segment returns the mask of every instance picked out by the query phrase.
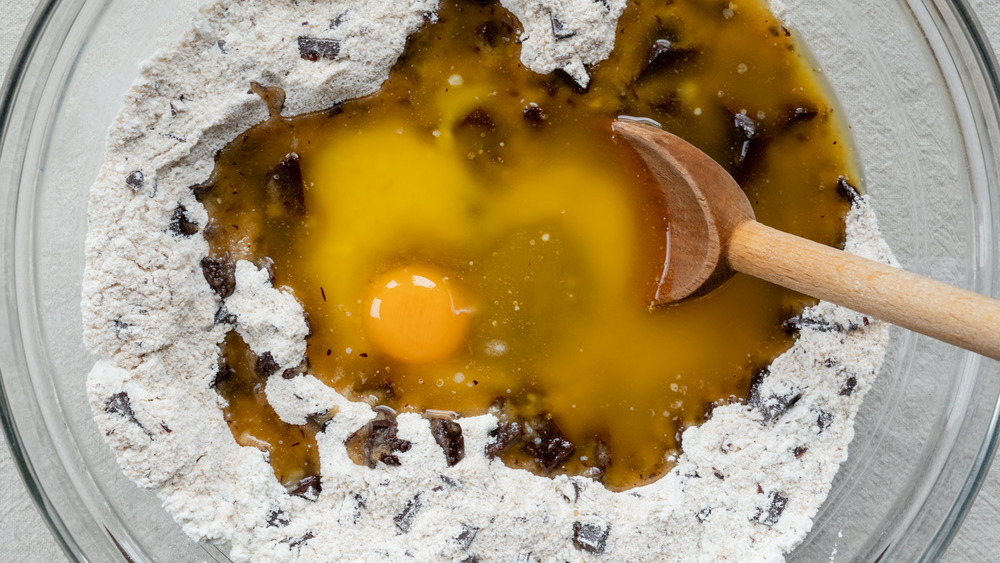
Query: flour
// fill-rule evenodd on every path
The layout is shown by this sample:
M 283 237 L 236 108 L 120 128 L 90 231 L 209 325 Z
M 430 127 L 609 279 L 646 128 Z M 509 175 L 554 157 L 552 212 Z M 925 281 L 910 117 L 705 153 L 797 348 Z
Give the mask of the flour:
M 396 416 L 398 438 L 411 445 L 398 453 L 399 466 L 354 464 L 344 442 L 378 414 L 365 404 L 350 402 L 312 376 L 293 371 L 303 360 L 308 326 L 295 297 L 273 286 L 266 268 L 238 261 L 231 293 L 223 299 L 207 285 L 202 263 L 209 246 L 199 234 L 209 219 L 189 188 L 209 177 L 215 153 L 240 132 L 268 117 L 264 103 L 247 89 L 251 81 L 284 89 L 286 115 L 318 110 L 376 90 L 403 49 L 407 37 L 433 18 L 437 3 L 431 0 L 271 1 L 220 2 L 204 10 L 187 36 L 146 64 L 110 134 L 106 160 L 92 192 L 83 303 L 86 343 L 103 358 L 89 375 L 88 390 L 97 422 L 127 475 L 141 486 L 156 489 L 165 506 L 192 538 L 220 542 L 236 561 L 337 560 L 566 561 L 599 560 L 776 560 L 800 542 L 809 530 L 853 435 L 853 418 L 881 364 L 888 331 L 884 324 L 824 302 L 792 320 L 800 335 L 792 348 L 772 363 L 745 404 L 720 405 L 702 426 L 686 429 L 676 467 L 654 484 L 617 494 L 582 476 L 546 478 L 509 468 L 483 454 L 498 421 L 491 415 L 458 419 L 465 442 L 465 458 L 450 467 L 425 418 L 414 413 Z M 269 378 L 265 394 L 280 418 L 295 425 L 317 417 L 326 423 L 317 437 L 322 469 L 321 487 L 295 496 L 277 482 L 263 450 L 237 445 L 223 417 L 224 402 L 211 386 L 219 369 L 219 342 L 234 327 L 257 354 L 269 353 L 280 375 Z M 609 54 L 624 0 L 502 1 L 523 24 L 522 62 L 539 73 L 561 68 L 584 87 L 589 80 L 586 69 Z M 892 264 L 866 198 L 856 197 L 847 219 L 847 251 Z

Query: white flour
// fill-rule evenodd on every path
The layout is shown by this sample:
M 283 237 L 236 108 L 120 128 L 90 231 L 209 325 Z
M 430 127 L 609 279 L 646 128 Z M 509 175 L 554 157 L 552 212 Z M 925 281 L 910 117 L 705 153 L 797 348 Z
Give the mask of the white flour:
M 249 1 L 219 3 L 205 10 L 188 36 L 146 64 L 110 134 L 106 160 L 92 192 L 83 306 L 86 342 L 104 358 L 89 375 L 89 392 L 96 419 L 126 473 L 141 486 L 154 488 L 191 538 L 215 540 L 230 548 L 234 560 L 517 560 L 775 560 L 799 543 L 809 530 L 852 437 L 853 418 L 881 364 L 887 336 L 886 325 L 823 302 L 800 316 L 800 336 L 793 348 L 773 362 L 748 403 L 717 407 L 708 423 L 686 430 L 677 467 L 653 485 L 613 494 L 587 478 L 542 478 L 488 459 L 482 452 L 497 421 L 490 415 L 461 419 L 466 458 L 450 468 L 425 419 L 412 413 L 398 416 L 398 437 L 413 443 L 408 451 L 398 453 L 400 467 L 355 465 L 348 457 L 344 439 L 376 415 L 369 406 L 348 401 L 310 375 L 269 378 L 266 397 L 285 421 L 301 425 L 312 414 L 334 415 L 318 438 L 322 469 L 322 491 L 310 499 L 289 495 L 276 479 L 263 451 L 237 445 L 222 415 L 222 400 L 210 385 L 218 370 L 219 345 L 230 325 L 215 323 L 222 302 L 205 281 L 201 264 L 209 246 L 197 232 L 208 216 L 188 188 L 210 176 L 214 154 L 237 134 L 267 117 L 267 107 L 247 89 L 251 80 L 286 90 L 286 115 L 316 110 L 377 90 L 412 32 L 434 17 L 435 0 Z M 545 73 L 560 67 L 584 84 L 587 66 L 609 55 L 624 0 L 502 1 L 524 25 L 522 60 L 531 69 Z M 257 353 L 270 352 L 281 369 L 297 365 L 304 355 L 307 327 L 296 299 L 270 286 L 267 272 L 240 261 L 234 293 L 225 300 L 225 312 L 236 317 L 236 328 Z M 847 220 L 847 250 L 885 262 L 893 262 L 865 199 L 858 198 Z M 333 41 L 306 44 L 318 60 L 303 59 L 299 37 Z M 554 33 L 577 34 L 556 43 Z

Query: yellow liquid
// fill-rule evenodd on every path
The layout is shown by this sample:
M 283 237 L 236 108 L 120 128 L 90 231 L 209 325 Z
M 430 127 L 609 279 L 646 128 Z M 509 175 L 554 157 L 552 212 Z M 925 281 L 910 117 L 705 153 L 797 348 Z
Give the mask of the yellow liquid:
M 712 402 L 746 398 L 752 376 L 792 343 L 781 322 L 809 302 L 802 296 L 741 275 L 705 297 L 653 311 L 648 306 L 666 254 L 667 217 L 657 187 L 630 148 L 611 134 L 610 121 L 620 114 L 652 118 L 698 146 L 735 173 L 762 223 L 828 244 L 840 242 L 846 205 L 835 192 L 837 178 L 854 172 L 845 138 L 820 85 L 792 40 L 761 3 L 744 1 L 728 19 L 718 1 L 678 0 L 674 2 L 633 2 L 620 20 L 615 53 L 593 70 L 589 91 L 581 94 L 559 76 L 537 76 L 520 65 L 516 20 L 497 5 L 443 2 L 438 22 L 419 31 L 379 92 L 326 112 L 269 121 L 248 131 L 223 151 L 204 202 L 215 225 L 207 236 L 214 254 L 235 259 L 273 258 L 277 286 L 288 286 L 305 307 L 313 333 L 308 342 L 308 371 L 350 397 L 406 411 L 446 410 L 475 416 L 500 397 L 525 421 L 546 412 L 576 449 L 554 472 L 585 474 L 599 442 L 611 456 L 602 479 L 609 488 L 624 489 L 655 479 L 668 471 L 681 429 L 702 422 Z M 448 358 L 423 365 L 396 361 L 373 346 L 363 326 L 373 282 L 387 271 L 409 266 L 445 273 L 469 301 L 472 314 L 463 346 Z M 305 189 L 305 216 L 292 216 L 267 200 L 265 185 L 270 170 L 291 152 L 299 154 Z M 681 49 L 659 68 L 643 73 L 652 43 L 666 38 Z M 742 144 L 733 114 L 743 112 L 757 124 L 746 161 L 735 163 Z M 279 475 L 303 474 L 301 458 L 271 454 L 271 461 Z M 262 421 L 253 437 L 268 443 L 284 439 L 290 429 Z M 542 472 L 520 445 L 502 456 L 508 464 Z

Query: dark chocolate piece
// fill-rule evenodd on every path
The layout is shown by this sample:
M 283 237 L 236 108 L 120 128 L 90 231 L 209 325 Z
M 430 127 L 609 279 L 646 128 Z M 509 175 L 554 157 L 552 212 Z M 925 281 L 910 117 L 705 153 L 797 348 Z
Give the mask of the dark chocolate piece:
M 273 284 L 275 280 L 275 276 L 274 263 L 273 259 L 267 256 L 265 256 L 258 259 L 255 264 L 258 270 L 262 270 L 266 271 L 268 275 L 269 283 Z
M 734 113 L 733 118 L 734 130 L 735 134 L 732 148 L 733 154 L 733 165 L 735 169 L 739 170 L 746 164 L 752 155 L 754 148 L 753 144 L 758 134 L 758 124 L 752 119 L 744 113 Z
M 837 323 L 833 323 L 818 319 L 797 315 L 790 318 L 783 323 L 783 329 L 789 334 L 800 331 L 805 328 L 808 328 L 822 332 L 838 331 L 844 331 L 846 328 Z
M 505 452 L 511 446 L 519 441 L 525 433 L 521 424 L 517 422 L 499 423 L 497 428 L 489 433 L 490 438 L 485 448 L 485 455 L 491 459 Z
M 566 28 L 564 23 L 555 16 L 550 14 L 550 19 L 553 36 L 558 40 L 562 40 L 574 37 L 577 33 Z
M 564 438 L 560 430 L 552 418 L 551 414 L 543 414 L 532 420 L 528 427 L 527 439 L 525 443 L 525 449 L 534 456 L 534 460 L 545 472 L 551 472 L 572 454 L 575 448 L 573 444 Z
M 272 507 L 267 516 L 266 522 L 268 527 L 285 527 L 291 522 L 286 512 L 277 507 Z
M 468 550 L 475 538 L 479 530 L 480 529 L 464 524 L 462 526 L 462 531 L 454 539 L 461 549 Z
M 308 475 L 300 480 L 296 485 L 289 490 L 289 494 L 303 498 L 310 501 L 317 500 L 321 492 L 321 478 L 317 475 Z
M 397 437 L 397 424 L 394 418 L 389 417 L 372 420 L 348 437 L 346 444 L 352 460 L 360 465 L 366 465 L 371 468 L 376 467 L 378 461 L 390 466 L 400 466 L 400 461 L 395 452 L 406 452 L 412 447 L 412 443 Z
M 794 389 L 782 395 L 773 394 L 762 398 L 760 389 L 764 380 L 769 373 L 769 369 L 765 368 L 753 377 L 747 404 L 761 413 L 761 424 L 767 424 L 777 419 L 798 402 L 802 394 Z
M 114 414 L 123 417 L 140 428 L 152 440 L 152 434 L 138 421 L 132 408 L 129 396 L 124 392 L 119 392 L 109 398 L 105 405 L 105 411 L 110 414 Z
M 547 113 L 540 107 L 536 105 L 530 105 L 525 107 L 522 114 L 523 120 L 533 127 L 540 128 L 545 125 L 548 118 Z
M 197 201 L 201 202 L 207 194 L 213 190 L 215 186 L 214 182 L 208 179 L 207 181 L 189 186 L 189 188 L 195 197 Z
M 435 418 L 430 421 L 431 432 L 435 440 L 444 452 L 448 467 L 453 466 L 464 458 L 464 438 L 460 424 L 453 421 L 440 418 Z
M 559 68 L 552 73 L 556 77 L 578 94 L 585 94 L 589 92 L 590 87 L 589 80 L 586 87 L 578 83 L 575 78 L 563 69 Z
M 834 415 L 828 412 L 819 409 L 817 416 L 817 426 L 820 432 L 824 431 L 827 428 L 833 423 Z
M 270 352 L 264 352 L 262 355 L 258 356 L 255 365 L 255 372 L 261 377 L 266 378 L 272 375 L 280 368 Z
M 228 258 L 209 256 L 202 259 L 201 263 L 204 276 L 210 287 L 222 298 L 229 297 L 235 289 L 235 265 Z
M 220 364 L 216 374 L 209 386 L 214 389 L 218 387 L 219 385 L 229 381 L 236 377 L 236 372 L 227 362 L 223 361 Z
M 458 127 L 472 127 L 484 130 L 491 131 L 496 127 L 495 122 L 491 116 L 482 108 L 476 108 L 458 122 Z
M 219 325 L 227 324 L 232 325 L 236 323 L 237 319 L 235 315 L 229 312 L 223 302 L 217 310 L 214 317 L 214 324 Z
M 707 520 L 710 515 L 712 511 L 712 507 L 705 507 L 697 512 L 695 515 L 699 522 L 703 523 Z
M 143 188 L 144 184 L 144 175 L 142 171 L 136 170 L 131 173 L 127 176 L 125 181 L 128 186 L 135 192 L 139 191 Z
M 305 214 L 305 188 L 302 178 L 299 156 L 295 153 L 290 153 L 269 172 L 266 187 L 267 193 L 272 202 L 279 203 L 291 218 L 299 218 Z
M 778 523 L 782 514 L 788 503 L 788 497 L 778 491 L 772 491 L 769 495 L 769 504 L 766 508 L 759 508 L 753 519 L 757 523 L 771 527 Z
M 856 376 L 852 375 L 846 379 L 844 384 L 841 387 L 839 393 L 842 396 L 849 396 L 853 394 L 856 388 L 858 382 Z
M 791 451 L 796 459 L 800 458 L 808 451 L 808 447 L 804 446 L 798 446 Z
M 473 554 L 469 555 L 460 561 L 460 563 L 480 563 L 480 559 L 476 554 Z
M 810 121 L 818 115 L 818 110 L 811 107 L 796 107 L 791 110 L 786 118 L 786 122 L 784 126 L 786 129 L 796 124 Z
M 421 494 L 418 494 L 407 502 L 402 511 L 401 511 L 393 517 L 393 521 L 401 533 L 407 533 L 410 529 L 416 516 L 422 508 Z
M 316 536 L 311 532 L 307 532 L 301 536 L 297 538 L 289 538 L 284 542 L 288 543 L 290 550 L 299 548 L 305 544 L 309 540 L 314 538 Z
M 606 546 L 610 531 L 610 524 L 605 527 L 593 524 L 578 522 L 574 522 L 573 527 L 573 543 L 579 549 L 586 552 L 599 555 L 605 553 Z
M 669 39 L 658 39 L 653 43 L 648 52 L 643 66 L 638 77 L 642 79 L 654 74 L 674 68 L 691 60 L 696 53 L 694 49 L 680 46 L 677 42 Z
M 168 228 L 172 232 L 176 235 L 186 237 L 192 236 L 198 232 L 198 225 L 191 220 L 184 205 L 178 204 L 171 217 Z
M 453 488 L 457 488 L 461 487 L 461 482 L 451 477 L 442 474 L 440 477 L 444 483 Z
M 837 187 L 838 194 L 853 205 L 857 205 L 862 202 L 859 190 L 853 185 L 843 176 L 838 178 Z
M 299 52 L 301 58 L 309 61 L 316 62 L 322 59 L 331 60 L 335 60 L 339 55 L 341 46 L 339 41 L 332 39 L 328 39 L 304 37 L 297 38 Z

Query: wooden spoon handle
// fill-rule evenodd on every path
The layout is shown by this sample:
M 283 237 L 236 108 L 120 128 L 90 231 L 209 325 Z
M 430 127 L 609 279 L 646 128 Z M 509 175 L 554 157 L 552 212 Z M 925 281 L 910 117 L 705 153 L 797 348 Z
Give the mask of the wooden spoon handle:
M 729 264 L 733 269 L 817 298 L 829 301 L 995 359 L 1000 359 L 1000 302 L 981 295 L 857 256 L 765 226 L 756 221 L 746 221 L 736 228 L 728 242 L 727 255 Z

